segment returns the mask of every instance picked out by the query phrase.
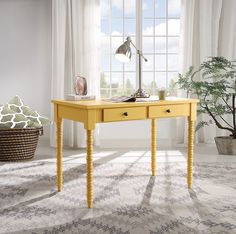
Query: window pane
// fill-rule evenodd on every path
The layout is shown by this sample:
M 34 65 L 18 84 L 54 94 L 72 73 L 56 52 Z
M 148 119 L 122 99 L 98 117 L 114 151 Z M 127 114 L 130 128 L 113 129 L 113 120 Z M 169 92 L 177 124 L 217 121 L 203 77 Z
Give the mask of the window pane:
M 110 38 L 108 37 L 101 37 L 101 53 L 104 54 L 109 54 L 110 52 Z
M 180 33 L 180 20 L 178 19 L 170 19 L 172 20 L 168 20 L 168 34 L 171 35 L 179 35 Z
M 135 17 L 135 13 L 136 7 L 135 0 L 128 0 L 124 1 L 124 13 L 125 17 Z
M 108 72 L 101 72 L 100 83 L 101 88 L 109 88 L 110 86 L 110 73 Z
M 135 23 L 135 19 L 125 19 L 124 24 L 124 34 L 128 36 L 133 35 L 135 35 L 136 27 Z
M 121 72 L 112 72 L 111 74 L 111 78 L 112 84 L 111 82 L 111 87 L 115 89 L 122 88 L 123 90 L 123 73 Z
M 142 1 L 143 3 L 142 7 L 143 9 L 143 17 L 147 18 L 145 17 L 151 18 L 149 17 L 153 18 L 154 16 L 154 0 L 144 0 Z M 125 0 L 127 1 L 129 0 Z
M 149 61 L 145 62 L 146 61 L 142 60 L 142 67 L 143 71 L 152 71 L 154 70 L 154 66 L 153 61 L 154 60 L 153 57 L 155 56 L 151 55 L 144 55 L 147 59 Z
M 108 19 L 105 19 L 101 20 L 101 32 L 102 36 L 107 35 L 109 35 L 110 30 L 109 29 L 109 20 Z
M 111 1 L 112 7 L 112 17 L 123 17 L 123 0 L 113 0 Z
M 170 93 L 170 96 L 178 96 L 180 94 L 181 96 L 181 92 L 178 88 L 176 82 L 178 77 L 178 73 L 176 72 L 169 72 L 168 75 L 168 89 Z
M 123 37 L 112 37 L 112 54 L 116 54 L 115 53 L 119 46 L 123 44 Z
M 112 56 L 112 65 L 111 63 L 112 66 L 111 67 L 112 71 L 123 71 L 123 63 L 117 60 L 113 54 Z
M 155 3 L 155 17 L 158 18 L 166 18 L 166 0 L 156 0 Z
M 152 89 L 157 89 L 158 88 L 157 83 L 155 80 L 155 78 L 152 82 Z
M 152 88 L 152 84 L 154 80 L 154 73 L 152 72 L 143 72 L 142 75 L 143 88 L 146 89 L 150 89 Z
M 179 56 L 177 55 L 168 55 L 168 70 L 177 71 L 179 70 Z
M 134 91 L 136 87 L 136 73 L 134 72 L 126 72 L 124 73 L 125 83 L 125 89 L 129 89 Z
M 114 96 L 122 96 L 124 92 L 124 89 L 118 88 L 120 89 L 112 89 L 111 91 L 111 95 Z
M 143 81 L 142 87 L 148 94 L 153 95 L 153 90 L 154 76 L 154 72 L 143 72 L 143 77 L 142 81 Z
M 110 69 L 110 55 L 108 54 L 101 54 L 101 70 L 104 71 L 109 71 Z
M 166 20 L 162 19 L 156 19 L 155 22 L 155 35 L 158 36 L 165 36 L 166 34 Z
M 158 71 L 165 71 L 166 69 L 166 55 L 155 55 L 155 70 Z
M 168 0 L 168 16 L 171 17 L 180 17 L 180 7 L 181 5 L 180 0 Z
M 166 88 L 166 72 L 156 72 L 155 75 L 155 79 L 158 89 Z
M 178 72 L 168 72 L 168 80 L 169 88 L 174 88 L 172 87 L 176 84 L 173 84 L 177 81 L 178 77 Z
M 169 37 L 168 40 L 168 52 L 171 53 L 179 53 L 179 37 Z
M 154 33 L 153 20 L 151 19 L 144 19 L 143 22 L 143 35 L 153 35 Z
M 115 35 L 119 35 L 119 36 L 123 35 L 123 20 L 121 19 L 112 19 L 112 33 L 110 34 Z
M 123 92 L 123 95 L 127 96 L 131 96 L 135 91 L 133 89 L 129 89 L 125 88 Z
M 109 0 L 102 0 L 101 3 L 101 17 L 104 18 L 108 18 L 109 17 L 110 9 L 110 5 Z
M 166 53 L 166 37 L 156 37 L 155 40 L 155 52 L 158 53 Z
M 127 71 L 135 71 L 136 69 L 136 55 L 134 54 L 132 54 L 131 59 L 129 62 L 125 63 L 124 64 L 124 70 Z
M 110 93 L 109 89 L 101 89 L 100 92 L 102 98 L 109 98 L 110 94 Z
M 154 53 L 153 44 L 154 38 L 152 37 L 143 37 L 142 44 L 143 42 L 143 53 Z

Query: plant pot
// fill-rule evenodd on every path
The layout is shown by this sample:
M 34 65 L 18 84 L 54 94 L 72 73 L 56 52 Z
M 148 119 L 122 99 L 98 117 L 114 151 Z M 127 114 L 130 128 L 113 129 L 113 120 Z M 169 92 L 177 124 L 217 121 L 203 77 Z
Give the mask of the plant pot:
M 219 154 L 226 155 L 236 155 L 236 139 L 231 138 L 233 137 L 227 136 L 221 136 L 219 137 L 215 137 L 215 141 L 217 148 Z

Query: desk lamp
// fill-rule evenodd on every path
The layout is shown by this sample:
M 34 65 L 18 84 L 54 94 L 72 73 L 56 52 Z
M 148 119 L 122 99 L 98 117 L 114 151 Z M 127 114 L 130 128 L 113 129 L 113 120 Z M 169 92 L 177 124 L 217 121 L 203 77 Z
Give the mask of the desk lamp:
M 139 87 L 137 91 L 133 94 L 130 96 L 137 98 L 147 98 L 151 96 L 142 89 L 142 70 L 141 66 L 142 64 L 141 57 L 143 58 L 145 62 L 149 61 L 144 57 L 142 53 L 133 43 L 130 37 L 127 37 L 126 41 L 117 49 L 115 54 L 115 58 L 122 62 L 129 62 L 131 59 L 131 50 L 130 45 L 132 45 L 135 49 L 138 55 L 139 68 L 138 75 L 139 83 Z

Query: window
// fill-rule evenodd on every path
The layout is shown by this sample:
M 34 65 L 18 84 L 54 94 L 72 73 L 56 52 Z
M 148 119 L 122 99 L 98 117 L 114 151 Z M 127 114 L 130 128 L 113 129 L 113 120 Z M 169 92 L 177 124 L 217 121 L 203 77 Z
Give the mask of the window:
M 116 50 L 129 35 L 132 40 L 143 52 L 149 62 L 142 62 L 143 78 L 143 88 L 152 95 L 157 95 L 157 88 L 168 88 L 172 82 L 177 76 L 178 68 L 179 46 L 180 0 L 101 0 L 101 40 L 102 44 L 101 55 L 101 96 L 106 97 L 118 95 L 129 95 L 135 91 L 137 82 L 136 73 L 136 52 L 132 47 L 132 57 L 130 62 L 126 63 L 122 63 L 116 60 L 114 56 Z

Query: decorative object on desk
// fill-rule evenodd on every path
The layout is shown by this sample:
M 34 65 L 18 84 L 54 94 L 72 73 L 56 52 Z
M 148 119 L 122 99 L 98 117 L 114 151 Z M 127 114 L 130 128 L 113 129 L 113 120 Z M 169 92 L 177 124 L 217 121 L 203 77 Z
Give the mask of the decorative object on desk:
M 13 161 L 18 160 L 29 159 L 33 157 L 37 146 L 38 140 L 39 135 L 43 135 L 43 126 L 44 126 L 50 123 L 49 119 L 40 115 L 29 107 L 24 105 L 22 100 L 16 95 L 9 103 L 3 106 L 0 106 L 0 161 Z
M 139 71 L 138 75 L 139 79 L 139 87 L 138 89 L 132 96 L 136 98 L 147 98 L 150 96 L 146 91 L 142 89 L 142 60 L 143 58 L 146 63 L 148 61 L 144 56 L 142 52 L 134 45 L 130 37 L 127 37 L 126 41 L 116 50 L 115 56 L 119 61 L 124 62 L 129 62 L 131 58 L 131 51 L 130 44 L 134 47 L 138 55 L 139 61 Z
M 200 121 L 196 127 L 196 131 L 203 127 L 214 123 L 220 129 L 230 132 L 230 136 L 218 137 L 214 137 L 219 154 L 227 154 L 236 155 L 236 106 L 235 102 L 236 90 L 236 65 L 235 61 L 230 61 L 222 57 L 212 57 L 203 62 L 200 67 L 195 70 L 192 65 L 185 74 L 179 74 L 178 84 L 179 84 L 181 88 L 187 91 L 187 95 L 192 94 L 197 95 L 198 99 L 200 99 L 200 104 L 198 110 L 198 114 L 207 114 L 212 118 L 208 121 Z M 197 82 L 196 77 L 200 75 L 202 80 L 198 81 Z M 230 115 L 231 117 L 231 123 L 226 117 Z
M 74 86 L 75 94 L 78 95 L 87 95 L 87 83 L 86 78 L 85 78 L 81 76 L 76 76 L 75 79 Z
M 165 89 L 162 89 L 158 90 L 159 101 L 160 100 L 165 100 L 168 95 L 169 97 L 169 92 Z
M 96 98 L 96 96 L 92 95 L 81 95 L 69 94 L 65 96 L 65 100 L 72 101 L 76 101 L 91 100 L 95 100 Z

